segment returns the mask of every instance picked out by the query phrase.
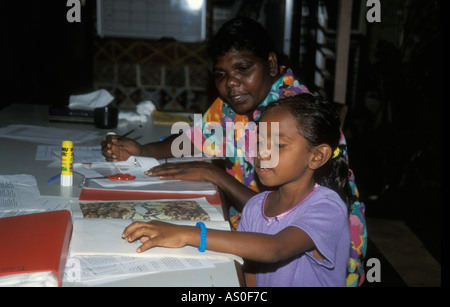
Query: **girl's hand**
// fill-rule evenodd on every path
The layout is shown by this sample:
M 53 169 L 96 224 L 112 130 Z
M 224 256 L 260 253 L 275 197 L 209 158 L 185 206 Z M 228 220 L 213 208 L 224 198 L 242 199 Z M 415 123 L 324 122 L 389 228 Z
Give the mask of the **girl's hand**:
M 210 181 L 208 182 L 216 183 L 217 176 L 220 176 L 220 173 L 224 173 L 224 171 L 220 169 L 215 165 L 211 163 L 203 162 L 184 162 L 180 163 L 169 163 L 160 165 L 153 168 L 144 173 L 149 176 L 156 176 L 163 180 L 172 180 L 177 179 L 181 180 L 204 181 Z
M 151 248 L 158 246 L 172 248 L 179 248 L 189 244 L 197 243 L 192 241 L 191 238 L 200 237 L 199 229 L 197 227 L 181 226 L 158 221 L 151 221 L 149 222 L 135 222 L 128 226 L 123 232 L 122 237 L 129 242 L 132 242 L 138 239 L 143 243 L 137 250 L 138 253 L 142 252 Z
M 124 161 L 128 159 L 131 155 L 139 156 L 141 152 L 141 145 L 135 141 L 126 137 L 121 139 L 119 135 L 108 135 L 105 140 L 101 142 L 102 148 L 102 153 L 107 161 L 111 162 L 120 161 Z

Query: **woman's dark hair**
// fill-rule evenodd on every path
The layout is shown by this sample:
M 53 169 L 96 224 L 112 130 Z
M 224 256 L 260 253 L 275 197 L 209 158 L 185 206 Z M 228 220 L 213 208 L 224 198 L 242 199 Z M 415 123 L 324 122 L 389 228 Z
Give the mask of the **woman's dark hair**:
M 314 172 L 314 178 L 317 183 L 327 187 L 336 191 L 348 206 L 356 200 L 356 196 L 352 192 L 349 183 L 349 170 L 347 158 L 344 152 L 346 152 L 346 145 L 339 145 L 340 139 L 340 121 L 334 105 L 321 97 L 308 94 L 301 94 L 289 97 L 282 98 L 268 105 L 264 112 L 274 107 L 281 107 L 285 108 L 297 119 L 298 129 L 301 134 L 307 141 L 310 148 L 323 144 L 328 144 L 334 152 L 339 147 L 339 154 L 334 158 L 331 157 L 325 164 Z
M 274 46 L 273 42 L 266 30 L 257 22 L 249 18 L 244 18 L 236 18 L 228 21 L 222 26 L 211 40 L 209 44 L 210 53 L 214 62 L 218 57 L 224 54 L 232 48 L 240 51 L 245 50 L 251 51 L 257 56 L 261 58 L 265 61 L 267 61 L 270 52 L 276 52 Z

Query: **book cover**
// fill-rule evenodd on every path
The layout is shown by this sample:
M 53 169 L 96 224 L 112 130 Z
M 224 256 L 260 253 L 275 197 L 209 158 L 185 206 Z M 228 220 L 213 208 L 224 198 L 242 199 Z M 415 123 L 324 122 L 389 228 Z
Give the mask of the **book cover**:
M 104 201 L 127 200 L 149 200 L 166 199 L 169 197 L 172 199 L 181 199 L 194 198 L 205 197 L 208 202 L 213 205 L 222 205 L 219 193 L 217 192 L 213 194 L 202 194 L 201 192 L 193 194 L 177 193 L 167 193 L 156 191 L 154 192 L 150 191 L 128 190 L 129 191 L 121 190 L 112 190 L 100 189 L 82 188 L 79 198 L 80 201 Z
M 16 274 L 52 272 L 55 274 L 60 287 L 66 262 L 73 226 L 70 212 L 66 210 L 57 211 L 43 212 L 3 218 L 0 218 L 0 279 L 5 276 L 10 276 Z
M 75 109 L 71 109 L 67 107 L 49 106 L 49 112 L 48 117 L 49 121 L 65 122 L 82 123 L 87 123 L 94 124 L 94 110 Z

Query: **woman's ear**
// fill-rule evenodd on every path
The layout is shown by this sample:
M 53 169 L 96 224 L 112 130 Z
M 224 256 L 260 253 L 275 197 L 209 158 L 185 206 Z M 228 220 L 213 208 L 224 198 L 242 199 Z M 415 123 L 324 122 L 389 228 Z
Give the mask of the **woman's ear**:
M 277 56 L 275 52 L 270 52 L 269 55 L 268 60 L 269 68 L 269 72 L 272 77 L 274 77 L 278 75 L 278 61 Z
M 332 154 L 332 150 L 330 146 L 326 144 L 322 144 L 315 147 L 311 150 L 311 158 L 309 163 L 309 167 L 314 170 L 315 170 L 319 168 L 327 162 L 330 158 Z

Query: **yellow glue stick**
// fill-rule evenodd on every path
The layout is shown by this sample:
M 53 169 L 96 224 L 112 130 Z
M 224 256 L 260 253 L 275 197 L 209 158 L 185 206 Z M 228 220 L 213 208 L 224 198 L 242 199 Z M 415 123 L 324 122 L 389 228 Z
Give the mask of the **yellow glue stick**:
M 73 182 L 73 142 L 71 141 L 63 141 L 62 143 L 61 154 L 61 179 L 60 181 L 62 186 L 72 186 Z

